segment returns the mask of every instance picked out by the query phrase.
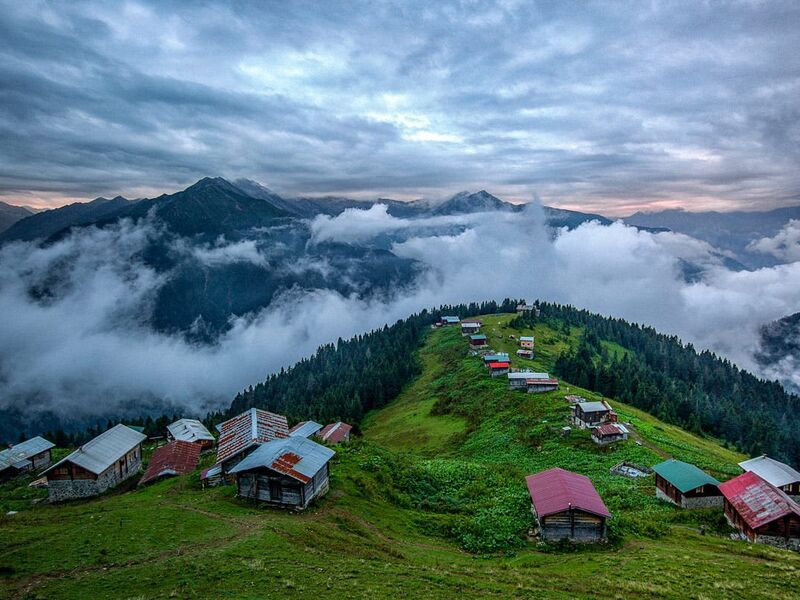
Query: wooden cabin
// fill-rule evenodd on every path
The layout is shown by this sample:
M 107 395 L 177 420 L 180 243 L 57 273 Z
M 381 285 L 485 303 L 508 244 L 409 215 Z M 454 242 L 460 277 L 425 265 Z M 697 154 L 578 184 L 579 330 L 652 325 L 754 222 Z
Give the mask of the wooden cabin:
M 741 475 L 721 484 L 719 488 L 724 498 L 724 513 L 729 523 L 738 530 L 743 538 L 755 543 L 762 543 L 800 551 L 800 505 L 782 490 L 771 484 L 751 470 Z
M 750 471 L 754 472 L 770 484 L 780 489 L 791 497 L 796 501 L 800 501 L 800 472 L 786 464 L 773 459 L 765 455 L 741 462 L 739 465 L 744 471 Z
M 329 487 L 329 461 L 335 455 L 334 450 L 301 436 L 293 436 L 282 439 L 278 439 L 262 444 L 234 467 L 230 472 L 236 476 L 238 496 L 276 506 L 303 510 L 314 499 L 326 493 Z
M 533 377 L 526 378 L 526 389 L 527 393 L 542 393 L 557 390 L 559 387 L 559 383 L 558 379 L 552 378 L 546 373 L 532 373 Z
M 526 382 L 534 373 L 527 371 L 514 371 L 507 374 L 509 389 L 519 389 L 524 390 L 526 387 Z
M 628 440 L 629 430 L 623 425 L 618 423 L 606 423 L 594 428 L 591 435 L 592 439 L 597 445 L 604 446 L 621 441 Z
M 217 447 L 217 459 L 216 463 L 222 465 L 223 474 L 227 474 L 231 468 L 261 444 L 267 442 L 288 437 L 288 423 L 286 417 L 260 409 L 253 408 L 216 426 L 220 434 Z
M 488 366 L 489 372 L 492 378 L 499 377 L 508 373 L 509 372 L 510 364 L 507 362 L 490 362 Z
M 531 360 L 534 358 L 534 354 L 533 350 L 521 349 L 520 349 L 516 351 L 516 355 L 522 358 L 526 359 Z
M 595 427 L 607 422 L 616 422 L 617 418 L 610 406 L 606 401 L 594 401 L 592 402 L 583 402 L 573 405 L 572 409 L 571 418 L 572 423 L 584 429 Z
M 50 466 L 52 461 L 51 450 L 54 446 L 53 443 L 39 436 L 37 436 L 0 451 L 0 482 L 4 481 L 25 473 L 35 473 Z
M 446 326 L 457 325 L 460 323 L 460 318 L 456 316 L 442 316 L 439 322 L 442 326 Z
M 139 483 L 140 486 L 160 479 L 190 473 L 197 468 L 202 448 L 198 443 L 180 440 L 174 440 L 156 449 L 151 456 L 146 471 Z
M 329 444 L 345 443 L 349 441 L 352 428 L 352 426 L 346 423 L 340 421 L 338 422 L 327 425 L 315 434 L 321 440 Z
M 197 444 L 203 449 L 212 448 L 215 442 L 215 438 L 205 426 L 197 419 L 182 418 L 167 426 L 167 436 L 170 441 L 182 441 Z
M 721 507 L 724 502 L 719 488 L 720 482 L 697 467 L 693 465 L 674 459 L 670 459 L 652 467 L 655 473 L 656 497 L 683 508 L 706 508 Z
M 520 336 L 519 340 L 521 348 L 528 349 L 534 349 L 534 337 L 530 336 Z
M 559 468 L 555 468 L 525 477 L 531 500 L 531 510 L 536 520 L 535 534 L 544 541 L 553 541 L 568 540 L 575 542 L 600 542 L 605 540 L 607 536 L 606 521 L 611 515 L 589 479 L 582 475 Z
M 488 367 L 489 363 L 494 362 L 509 362 L 511 357 L 506 353 L 497 353 L 493 354 L 487 354 L 482 357 L 484 364 Z
M 293 437 L 298 436 L 309 438 L 313 435 L 317 434 L 319 431 L 323 429 L 323 425 L 320 424 L 313 421 L 301 421 L 290 429 L 288 434 Z
M 481 334 L 471 335 L 469 344 L 472 350 L 478 350 L 486 348 L 488 346 L 487 337 Z
M 461 331 L 463 336 L 475 334 L 479 333 L 480 329 L 482 326 L 482 321 L 461 321 Z
M 141 445 L 146 436 L 124 425 L 119 424 L 88 442 L 60 461 L 48 468 L 43 474 L 47 478 L 49 498 L 54 502 L 94 496 L 118 485 L 139 472 L 141 468 L 142 450 Z

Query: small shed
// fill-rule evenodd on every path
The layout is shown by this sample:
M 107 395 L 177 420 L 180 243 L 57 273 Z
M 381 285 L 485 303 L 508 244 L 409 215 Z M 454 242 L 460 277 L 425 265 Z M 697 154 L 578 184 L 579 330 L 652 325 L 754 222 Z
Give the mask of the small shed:
M 302 421 L 293 426 L 289 431 L 289 436 L 291 437 L 298 436 L 308 438 L 320 431 L 323 427 L 322 425 L 313 421 Z
M 593 441 L 600 446 L 605 446 L 620 441 L 628 440 L 629 431 L 624 425 L 617 423 L 605 423 L 593 429 L 591 436 Z
M 520 336 L 519 340 L 521 348 L 530 349 L 534 348 L 534 336 Z
M 555 468 L 525 477 L 531 500 L 531 509 L 537 523 L 536 534 L 544 541 L 568 540 L 578 542 L 596 542 L 605 541 L 607 534 L 606 521 L 611 515 L 588 477 L 559 468 Z
M 85 444 L 60 461 L 48 468 L 43 474 L 47 477 L 49 498 L 53 502 L 94 496 L 118 485 L 140 471 L 142 454 L 141 444 L 147 437 L 122 424 L 118 424 Z
M 507 362 L 490 362 L 488 366 L 489 372 L 492 378 L 497 377 L 507 374 L 509 372 L 510 364 Z
M 49 467 L 52 460 L 50 450 L 54 447 L 53 443 L 39 436 L 37 436 L 0 451 L 0 481 L 4 481 L 23 473 L 31 473 Z
M 461 329 L 462 335 L 468 335 L 475 334 L 479 332 L 483 322 L 479 321 L 471 320 L 473 321 L 461 321 Z
M 584 429 L 595 427 L 607 422 L 616 422 L 616 415 L 608 403 L 604 401 L 594 401 L 590 402 L 581 402 L 572 406 L 571 421 L 576 425 Z
M 346 423 L 340 421 L 338 422 L 327 425 L 318 432 L 316 436 L 326 443 L 331 444 L 345 443 L 349 441 L 352 428 L 352 426 Z
M 202 448 L 209 448 L 214 446 L 215 439 L 206 427 L 198 419 L 182 418 L 167 426 L 168 438 L 171 440 L 188 442 L 197 444 Z
M 483 334 L 470 335 L 470 348 L 476 350 L 481 349 L 487 347 L 487 337 Z
M 329 487 L 329 461 L 335 455 L 334 451 L 327 447 L 300 436 L 294 436 L 265 443 L 261 445 L 232 469 L 231 473 L 236 475 L 238 493 L 240 497 L 247 498 L 277 506 L 299 509 L 304 509 L 313 499 L 326 493 Z
M 720 482 L 694 465 L 674 459 L 670 459 L 654 466 L 653 470 L 656 474 L 656 497 L 684 508 L 703 508 L 722 507 L 722 495 L 719 488 Z
M 800 550 L 800 505 L 780 489 L 766 481 L 754 472 L 749 471 L 721 484 L 719 488 L 724 498 L 724 513 L 729 523 L 740 531 L 743 537 L 751 542 L 768 544 L 783 548 Z
M 162 478 L 186 474 L 192 472 L 197 466 L 202 448 L 200 444 L 181 440 L 174 440 L 156 449 L 152 455 L 145 473 L 140 481 L 139 485 L 147 484 Z
M 217 463 L 222 465 L 223 474 L 228 473 L 230 469 L 262 443 L 288 437 L 288 424 L 285 416 L 259 409 L 251 408 L 243 413 L 216 426 L 220 434 L 217 449 Z
M 772 485 L 780 489 L 790 496 L 796 501 L 800 501 L 800 473 L 789 465 L 773 459 L 765 455 L 741 462 L 739 465 L 745 472 L 753 472 Z
M 524 349 L 520 349 L 516 351 L 516 355 L 522 358 L 526 359 L 531 360 L 534 358 L 534 354 L 533 350 Z

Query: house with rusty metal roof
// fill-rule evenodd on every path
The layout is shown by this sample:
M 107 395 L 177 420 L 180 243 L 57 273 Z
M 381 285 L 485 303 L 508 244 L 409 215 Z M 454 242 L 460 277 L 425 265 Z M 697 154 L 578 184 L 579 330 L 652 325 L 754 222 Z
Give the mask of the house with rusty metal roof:
M 223 473 L 228 473 L 232 467 L 263 443 L 288 437 L 288 423 L 286 417 L 262 409 L 251 408 L 243 413 L 216 426 L 220 434 L 217 447 L 217 464 L 221 464 Z
M 316 434 L 321 440 L 329 444 L 335 444 L 349 441 L 352 426 L 346 423 L 340 421 L 325 426 L 323 429 Z
M 147 484 L 162 478 L 186 474 L 195 470 L 198 464 L 202 447 L 197 443 L 181 440 L 175 440 L 158 448 L 153 452 L 144 475 L 138 485 Z
M 35 472 L 50 466 L 51 462 L 51 449 L 55 447 L 53 443 L 39 436 L 37 436 L 0 451 L 0 481 L 4 481 L 23 473 Z
M 740 531 L 743 538 L 756 543 L 763 543 L 785 548 L 800 550 L 800 505 L 780 489 L 763 479 L 753 471 L 749 471 L 723 483 L 719 487 L 724 499 L 724 513 L 729 523 Z
M 293 436 L 263 443 L 254 451 L 231 469 L 230 473 L 236 476 L 238 496 L 273 505 L 303 510 L 314 499 L 326 493 L 329 487 L 329 462 L 335 453 L 332 449 L 302 436 Z
M 569 540 L 579 542 L 597 542 L 605 540 L 607 536 L 606 522 L 611 515 L 588 477 L 559 468 L 554 468 L 526 477 L 526 482 L 531 499 L 531 510 L 536 520 L 535 534 L 545 541 Z
M 619 423 L 604 423 L 593 429 L 591 436 L 593 441 L 600 446 L 605 446 L 617 442 L 627 440 L 629 433 L 628 429 L 623 425 Z
M 298 436 L 308 438 L 320 431 L 323 427 L 322 425 L 313 421 L 302 421 L 293 426 L 289 431 L 289 436 Z
M 208 429 L 198 419 L 182 418 L 167 426 L 168 436 L 169 440 L 184 441 L 197 444 L 204 448 L 212 447 L 215 441 L 215 439 Z
M 720 482 L 694 465 L 674 459 L 670 459 L 651 467 L 655 473 L 656 497 L 684 508 L 704 508 L 721 507 L 724 502 L 719 488 Z
M 785 492 L 796 501 L 800 501 L 800 473 L 789 465 L 773 459 L 765 455 L 738 463 L 744 471 L 752 471 L 771 484 Z
M 141 467 L 142 451 L 141 445 L 147 436 L 119 423 L 83 445 L 66 457 L 48 468 L 43 474 L 47 479 L 50 501 L 58 501 L 95 496 L 119 484 L 138 473 Z

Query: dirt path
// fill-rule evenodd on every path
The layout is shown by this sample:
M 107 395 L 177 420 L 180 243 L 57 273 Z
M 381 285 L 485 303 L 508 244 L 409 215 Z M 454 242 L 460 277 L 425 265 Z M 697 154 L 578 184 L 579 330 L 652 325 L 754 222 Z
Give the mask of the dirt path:
M 666 459 L 672 458 L 672 456 L 658 446 L 651 442 L 641 437 L 639 433 L 635 429 L 632 425 L 625 425 L 629 430 L 631 436 L 636 442 L 641 444 L 641 445 L 650 449 L 663 458 Z

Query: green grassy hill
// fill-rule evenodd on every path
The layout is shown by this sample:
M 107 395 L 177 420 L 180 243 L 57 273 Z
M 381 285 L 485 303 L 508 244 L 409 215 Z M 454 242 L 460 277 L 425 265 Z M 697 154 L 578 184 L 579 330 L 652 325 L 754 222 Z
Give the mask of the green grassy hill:
M 611 399 L 622 421 L 631 423 L 635 438 L 610 448 L 597 448 L 582 430 L 560 437 L 570 407 L 563 396 L 571 392 L 593 400 L 598 396 L 564 382 L 560 391 L 535 396 L 506 389 L 505 379 L 490 379 L 456 328 L 433 330 L 418 354 L 424 371 L 392 404 L 365 417 L 362 438 L 339 450 L 332 466 L 332 490 L 303 514 L 262 508 L 236 498 L 232 487 L 201 490 L 195 474 L 140 489 L 119 490 L 101 498 L 59 506 L 30 502 L 45 495 L 21 480 L 0 486 L 0 511 L 17 510 L 18 514 L 0 517 L 0 598 L 264 598 L 337 597 L 510 598 L 795 598 L 800 580 L 800 554 L 732 541 L 719 511 L 682 511 L 655 500 L 652 477 L 635 481 L 609 473 L 610 467 L 624 460 L 649 466 L 669 456 L 697 464 L 722 479 L 737 474 L 741 456 L 712 439 L 695 436 Z M 531 521 L 524 475 L 558 465 L 590 476 L 613 514 L 610 544 L 598 547 L 542 547 L 525 537 Z M 580 331 L 562 332 L 538 324 L 535 331 L 521 332 L 508 329 L 509 314 L 483 317 L 492 348 L 513 353 L 517 344 L 507 336 L 534 333 L 537 341 L 537 360 L 512 359 L 514 365 L 550 371 L 559 352 L 575 342 Z M 609 344 L 608 352 L 627 351 Z

